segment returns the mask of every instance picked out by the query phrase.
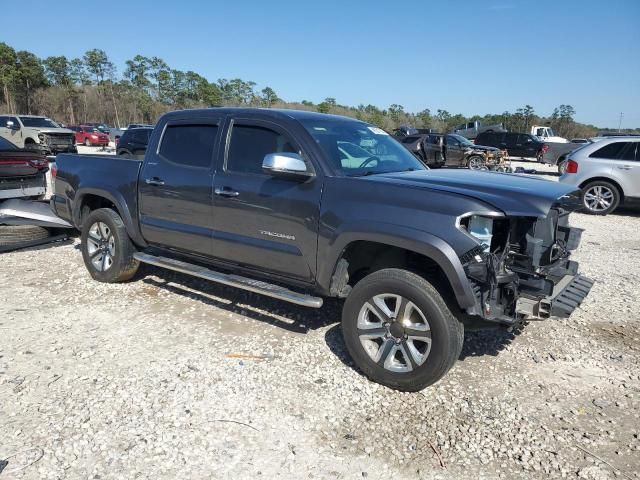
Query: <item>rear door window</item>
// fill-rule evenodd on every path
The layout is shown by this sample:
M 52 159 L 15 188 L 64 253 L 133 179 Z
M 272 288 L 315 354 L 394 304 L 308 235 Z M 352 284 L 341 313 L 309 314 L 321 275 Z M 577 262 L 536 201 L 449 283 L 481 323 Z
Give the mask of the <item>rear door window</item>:
M 588 156 L 591 158 L 616 159 L 620 156 L 623 150 L 629 142 L 614 142 L 609 144 L 602 147 Z
M 524 145 L 526 145 L 532 143 L 533 141 L 532 137 L 528 134 L 522 134 L 518 136 L 518 140 L 517 143 Z
M 168 125 L 164 132 L 159 152 L 160 156 L 169 162 L 186 166 L 198 168 L 209 168 L 212 161 L 215 143 L 218 131 L 218 126 L 207 124 L 181 124 L 177 125 Z
M 637 155 L 637 148 L 638 142 L 626 142 L 626 148 L 622 150 L 622 151 L 619 157 L 620 160 L 634 161 L 638 158 Z

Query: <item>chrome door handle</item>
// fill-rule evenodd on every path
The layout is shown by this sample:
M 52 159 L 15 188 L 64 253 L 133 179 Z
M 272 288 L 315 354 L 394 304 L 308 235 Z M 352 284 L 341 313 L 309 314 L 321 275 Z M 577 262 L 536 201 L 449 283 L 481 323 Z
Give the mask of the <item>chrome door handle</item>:
M 226 188 L 215 188 L 214 191 L 215 194 L 220 196 L 229 197 L 235 197 L 239 196 L 239 192 L 231 190 L 231 189 L 224 187 Z
M 616 168 L 624 170 L 629 170 L 633 168 L 632 166 L 625 165 L 623 166 L 619 166 Z
M 152 177 L 154 178 L 147 178 L 145 181 L 146 184 L 156 186 L 160 186 L 164 185 L 165 182 L 162 180 L 156 177 Z

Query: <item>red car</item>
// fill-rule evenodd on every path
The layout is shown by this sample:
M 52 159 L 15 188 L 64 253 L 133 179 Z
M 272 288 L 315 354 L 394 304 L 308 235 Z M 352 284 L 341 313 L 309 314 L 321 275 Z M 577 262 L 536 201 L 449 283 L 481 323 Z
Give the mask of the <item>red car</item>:
M 73 131 L 75 135 L 75 143 L 80 143 L 86 146 L 107 146 L 109 143 L 109 136 L 106 134 L 101 132 L 96 128 L 92 126 L 75 125 L 71 125 L 66 127 Z

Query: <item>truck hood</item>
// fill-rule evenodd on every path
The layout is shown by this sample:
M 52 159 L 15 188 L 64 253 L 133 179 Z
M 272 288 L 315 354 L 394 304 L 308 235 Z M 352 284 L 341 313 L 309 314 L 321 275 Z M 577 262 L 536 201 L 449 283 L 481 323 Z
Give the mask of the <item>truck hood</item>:
M 33 128 L 29 127 L 29 129 L 35 131 L 39 133 L 48 134 L 56 133 L 57 134 L 68 134 L 70 135 L 74 133 L 71 130 L 63 128 Z
M 404 185 L 408 187 L 449 192 L 478 199 L 486 203 L 510 216 L 530 216 L 537 217 L 546 216 L 555 202 L 565 203 L 575 208 L 576 198 L 576 189 L 561 183 L 529 176 L 482 171 L 460 170 L 426 170 L 424 171 L 402 172 L 373 175 L 363 178 L 370 181 L 400 185 Z M 427 196 L 424 201 L 429 201 Z
M 468 150 L 476 152 L 498 152 L 502 151 L 499 148 L 487 146 L 477 145 L 473 145 L 475 146 L 467 146 Z

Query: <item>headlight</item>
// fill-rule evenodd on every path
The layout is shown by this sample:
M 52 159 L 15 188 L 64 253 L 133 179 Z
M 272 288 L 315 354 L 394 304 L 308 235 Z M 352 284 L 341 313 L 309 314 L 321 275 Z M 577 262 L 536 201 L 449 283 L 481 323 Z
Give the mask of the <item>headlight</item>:
M 43 141 L 45 137 L 44 134 L 38 134 L 38 139 L 41 141 Z
M 472 237 L 479 243 L 484 251 L 488 252 L 490 249 L 493 236 L 493 227 L 495 218 L 504 216 L 499 212 L 489 212 L 485 215 L 478 215 L 471 213 L 466 214 L 461 216 L 456 219 L 456 225 L 458 228 Z

